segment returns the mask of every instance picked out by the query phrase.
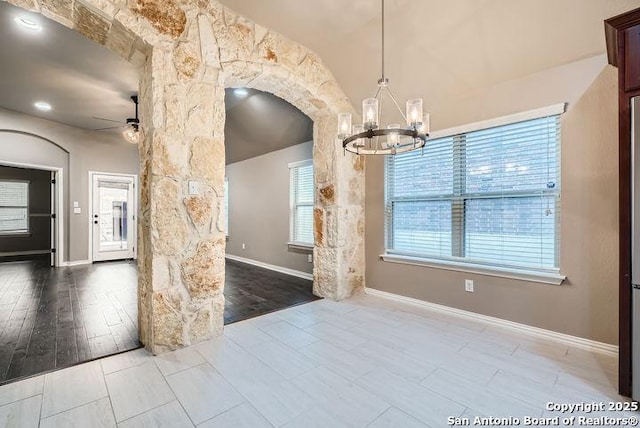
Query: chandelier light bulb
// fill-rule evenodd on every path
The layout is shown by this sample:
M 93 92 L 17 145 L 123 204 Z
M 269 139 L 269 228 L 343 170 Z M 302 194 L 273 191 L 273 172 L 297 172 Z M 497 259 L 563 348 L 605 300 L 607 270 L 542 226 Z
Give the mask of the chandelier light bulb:
M 390 132 L 388 136 L 387 143 L 388 147 L 395 147 L 399 145 L 399 136 L 398 132 Z M 387 129 L 392 130 L 399 130 L 401 125 L 397 124 L 391 124 L 387 126 Z
M 350 134 L 352 127 L 352 117 L 350 113 L 340 113 L 338 117 L 338 137 L 342 139 L 347 138 Z
M 369 130 L 378 128 L 378 117 L 379 113 L 378 108 L 378 99 L 374 98 L 368 98 L 363 101 L 362 105 L 363 107 L 363 125 L 366 130 Z
M 407 125 L 417 129 L 421 126 L 422 122 L 423 112 L 423 103 L 422 99 L 418 98 L 416 99 L 411 99 L 406 102 L 406 109 Z

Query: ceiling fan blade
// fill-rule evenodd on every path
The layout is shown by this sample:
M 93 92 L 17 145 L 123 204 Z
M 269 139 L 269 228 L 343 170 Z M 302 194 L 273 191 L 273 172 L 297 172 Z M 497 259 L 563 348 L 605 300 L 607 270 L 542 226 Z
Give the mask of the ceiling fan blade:
M 100 131 L 112 129 L 121 128 L 128 126 L 126 124 L 124 125 L 120 125 L 108 127 L 102 128 L 94 129 L 94 131 Z
M 123 123 L 123 121 L 108 119 L 109 118 L 93 117 L 91 118 L 99 120 L 114 122 L 115 123 Z

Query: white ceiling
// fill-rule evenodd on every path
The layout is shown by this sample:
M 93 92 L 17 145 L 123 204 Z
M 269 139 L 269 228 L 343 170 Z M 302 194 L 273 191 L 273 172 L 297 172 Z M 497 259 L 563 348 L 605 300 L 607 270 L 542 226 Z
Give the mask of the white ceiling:
M 414 97 L 424 97 L 426 110 L 432 110 L 441 102 L 451 100 L 496 84 L 605 52 L 603 20 L 619 13 L 640 6 L 640 0 L 387 0 L 387 74 L 399 101 Z M 30 13 L 0 1 L 0 106 L 85 129 L 94 129 L 109 126 L 110 122 L 95 120 L 92 116 L 122 121 L 133 115 L 133 104 L 128 97 L 137 92 L 138 72 L 132 65 L 81 35 L 37 14 Z M 297 0 L 221 0 L 230 8 L 311 48 L 322 57 L 356 107 L 363 98 L 373 95 L 380 72 L 380 4 L 378 0 L 317 0 L 311 3 Z M 240 129 L 227 128 L 227 136 L 265 148 L 278 146 L 278 141 L 267 141 L 267 134 L 275 140 L 282 137 L 281 128 L 269 131 L 274 123 L 282 124 L 283 104 L 275 105 L 280 118 L 262 121 L 265 130 L 251 136 L 241 120 L 231 119 Z M 42 32 L 31 33 L 15 24 L 14 17 L 27 14 L 43 26 Z M 51 103 L 54 110 L 45 113 L 34 109 L 33 103 L 41 100 Z M 247 158 L 240 148 L 229 159 Z M 250 103 L 237 110 L 246 113 Z
M 0 2 L 0 92 L 0 106 L 9 109 L 85 129 L 95 129 L 114 125 L 110 122 L 92 119 L 92 116 L 122 121 L 134 115 L 134 105 L 129 96 L 137 92 L 139 77 L 135 67 L 103 47 L 76 32 L 37 14 L 32 14 L 5 2 Z M 42 26 L 42 32 L 32 32 L 18 25 L 14 20 L 18 16 L 28 16 Z M 33 102 L 46 101 L 54 107 L 49 113 L 34 109 Z
M 135 67 L 96 43 L 63 26 L 40 15 L 30 13 L 4 2 L 0 2 L 0 107 L 89 130 L 118 125 L 108 121 L 96 120 L 94 116 L 124 122 L 126 118 L 134 116 L 134 105 L 129 96 L 137 92 L 139 76 Z M 313 124 L 309 118 L 287 102 L 267 93 L 252 90 L 247 96 L 239 97 L 227 90 L 226 106 L 227 120 L 225 128 L 227 163 L 235 162 L 311 140 Z M 27 15 L 43 27 L 41 32 L 31 32 L 14 23 L 14 18 Z M 38 101 L 46 101 L 54 107 L 51 112 L 42 112 L 32 105 Z M 117 128 L 103 132 L 121 132 L 123 128 Z
M 233 89 L 226 89 L 225 94 L 225 108 L 226 112 L 225 131 L 225 156 L 226 164 L 237 162 L 312 140 L 313 136 L 313 122 L 302 112 L 287 102 L 271 94 L 255 90 L 248 90 L 247 95 L 236 95 Z
M 640 0 L 386 0 L 387 76 L 399 101 L 415 97 L 424 97 L 426 110 L 434 110 L 438 104 L 493 85 L 606 52 L 602 20 L 640 6 Z M 228 7 L 305 45 L 320 55 L 358 110 L 362 99 L 373 95 L 380 72 L 380 0 L 318 0 L 311 2 L 296 0 L 220 0 Z

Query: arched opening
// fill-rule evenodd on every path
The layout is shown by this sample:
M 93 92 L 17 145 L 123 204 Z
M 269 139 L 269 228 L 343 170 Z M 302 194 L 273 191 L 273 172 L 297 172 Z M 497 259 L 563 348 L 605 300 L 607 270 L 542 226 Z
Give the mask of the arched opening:
M 270 92 L 297 107 L 314 121 L 314 182 L 317 190 L 314 205 L 314 294 L 338 300 L 364 290 L 364 199 L 363 160 L 343 154 L 335 139 L 336 115 L 338 111 L 351 109 L 348 100 L 317 55 L 278 34 L 240 17 L 217 2 L 185 4 L 169 0 L 161 2 L 134 1 L 126 5 L 119 2 L 90 0 L 62 2 L 10 0 L 15 4 L 49 17 L 95 41 L 141 67 L 140 95 L 140 197 L 138 215 L 138 304 L 140 341 L 154 354 L 194 344 L 223 333 L 224 251 L 225 247 L 223 206 L 224 182 L 224 88 L 242 86 Z
M 310 118 L 289 103 L 269 93 L 247 88 L 226 88 L 225 93 L 225 161 L 226 167 L 225 192 L 225 227 L 226 241 L 225 290 L 225 325 L 235 322 L 316 300 L 313 290 L 313 250 L 314 238 L 313 219 L 314 197 L 313 168 L 313 123 Z
M 104 47 L 116 34 L 90 37 L 49 18 L 43 9 L 40 15 L 2 1 L 0 5 L 0 34 L 6 43 L 0 54 L 4 66 L 0 74 L 3 95 L 0 111 L 0 270 L 4 288 L 0 300 L 2 316 L 0 383 L 138 348 L 137 278 L 135 256 L 135 177 L 139 170 L 138 149 L 123 139 L 124 121 L 135 114 L 130 94 L 137 94 L 140 78 L 138 68 L 144 61 Z M 92 174 L 95 170 L 113 179 L 92 190 Z M 97 259 L 92 247 L 94 242 L 105 263 L 91 264 Z M 126 176 L 132 180 L 124 191 L 121 179 Z M 85 12 L 79 4 L 74 11 L 79 15 Z

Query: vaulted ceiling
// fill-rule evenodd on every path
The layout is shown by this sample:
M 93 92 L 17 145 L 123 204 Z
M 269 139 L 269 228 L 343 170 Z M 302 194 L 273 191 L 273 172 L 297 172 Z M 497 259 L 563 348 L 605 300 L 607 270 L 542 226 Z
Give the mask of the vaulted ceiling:
M 506 81 L 606 52 L 602 20 L 640 6 L 639 0 L 386 0 L 386 25 L 387 43 L 386 73 L 398 98 L 404 100 L 414 97 L 424 97 L 426 110 L 434 110 L 440 102 Z M 313 50 L 320 55 L 357 108 L 363 98 L 371 96 L 380 75 L 380 0 L 318 0 L 311 2 L 296 0 L 221 0 L 229 8 L 281 33 Z
M 640 0 L 387 0 L 387 75 L 398 98 L 424 97 L 426 109 L 433 111 L 439 104 L 498 83 L 585 58 L 605 53 L 603 20 L 624 11 L 640 6 Z M 0 106 L 87 129 L 108 126 L 110 122 L 95 120 L 92 115 L 121 121 L 132 115 L 133 109 L 129 96 L 137 91 L 138 73 L 132 66 L 100 46 L 72 31 L 37 14 L 31 16 L 43 25 L 43 31 L 35 35 L 15 26 L 14 17 L 30 13 L 0 1 Z M 312 49 L 322 57 L 356 107 L 364 97 L 371 96 L 380 73 L 380 0 L 317 0 L 310 2 L 295 0 L 221 0 L 230 8 Z M 254 149 L 267 150 L 280 148 L 285 141 L 290 145 L 310 132 L 308 119 L 279 99 L 255 94 L 244 100 L 233 100 L 229 95 L 227 137 L 239 141 L 228 155 L 228 161 L 244 159 L 253 151 L 241 149 L 241 141 L 253 141 Z M 39 100 L 49 100 L 55 109 L 45 114 L 33 109 L 33 103 Z M 283 116 L 287 111 L 302 121 L 295 125 Z M 263 109 L 268 100 L 274 103 L 272 109 Z M 255 118 L 242 120 L 242 116 L 251 114 Z M 263 110 L 248 111 L 260 104 Z M 248 128 L 245 123 L 261 125 Z M 277 116 L 269 119 L 270 111 Z M 286 137 L 294 134 L 290 142 Z

